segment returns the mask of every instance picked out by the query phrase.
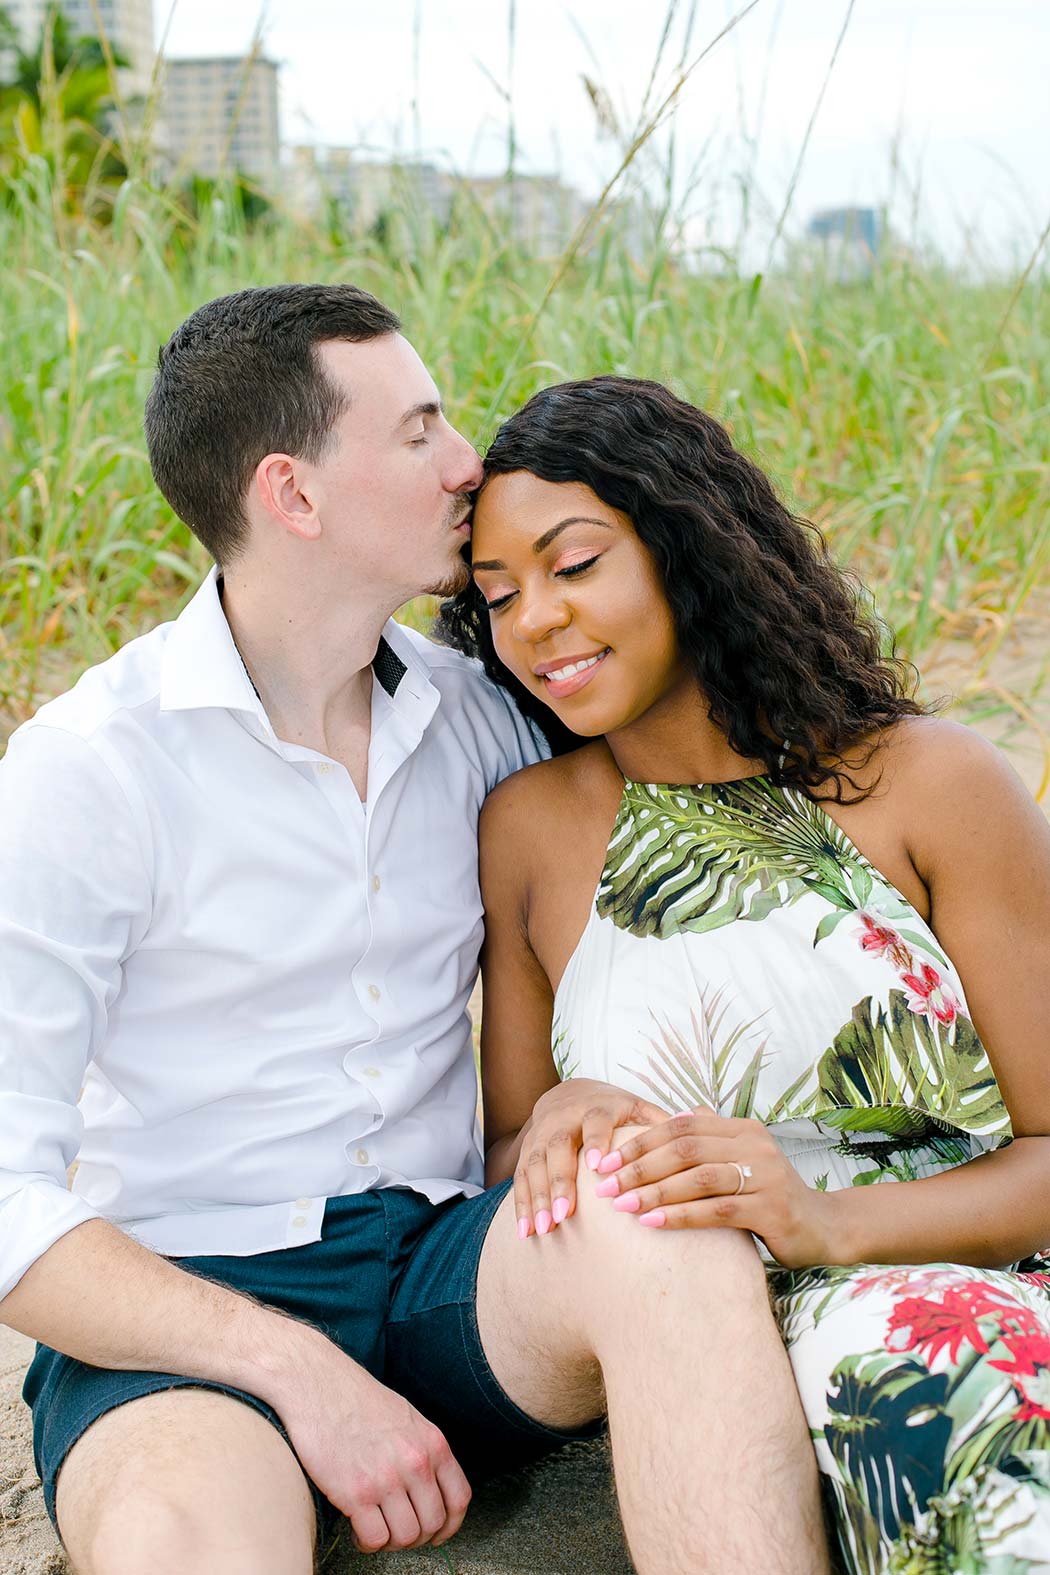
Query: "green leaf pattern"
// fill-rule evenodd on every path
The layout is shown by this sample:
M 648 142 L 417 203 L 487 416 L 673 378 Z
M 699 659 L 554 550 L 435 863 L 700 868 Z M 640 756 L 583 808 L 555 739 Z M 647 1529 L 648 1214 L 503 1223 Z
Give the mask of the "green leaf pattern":
M 762 776 L 733 783 L 684 787 L 626 782 L 591 920 L 615 928 L 628 961 L 632 944 L 671 941 L 666 967 L 681 973 L 679 946 L 689 948 L 696 989 L 691 1003 L 673 1014 L 657 1000 L 624 1000 L 615 1020 L 618 1053 L 592 1074 L 632 1080 L 676 1111 L 705 1104 L 723 1114 L 745 1113 L 772 1125 L 839 1139 L 840 1158 L 857 1149 L 856 1185 L 904 1177 L 901 1153 L 952 1132 L 978 1141 L 963 1157 L 1010 1138 L 1009 1120 L 987 1056 L 963 1006 L 961 984 L 920 916 L 868 861 L 820 805 Z M 829 979 L 852 990 L 823 1042 L 800 1044 L 795 1026 L 781 1027 L 777 990 L 783 975 L 763 977 L 763 947 L 793 945 L 798 973 L 789 986 L 800 997 L 808 988 L 826 997 Z M 861 1144 L 875 1136 L 898 1141 L 892 1160 L 861 1165 Z M 775 941 L 758 939 L 775 915 Z
M 1011 1136 L 1009 1120 L 989 1059 L 965 1008 L 962 984 L 921 917 L 866 859 L 818 805 L 761 777 L 691 789 L 627 782 L 589 924 L 556 995 L 555 1058 L 562 1076 L 579 1073 L 638 1088 L 672 1112 L 701 1107 L 767 1122 L 803 1179 L 819 1190 L 914 1180 L 960 1164 Z M 825 1267 L 788 1271 L 766 1262 L 773 1302 L 808 1421 L 842 1569 L 849 1575 L 1036 1575 L 1050 1571 L 1050 1260 L 1038 1258 L 1014 1273 L 949 1265 Z M 1005 1297 L 1016 1312 L 997 1325 Z

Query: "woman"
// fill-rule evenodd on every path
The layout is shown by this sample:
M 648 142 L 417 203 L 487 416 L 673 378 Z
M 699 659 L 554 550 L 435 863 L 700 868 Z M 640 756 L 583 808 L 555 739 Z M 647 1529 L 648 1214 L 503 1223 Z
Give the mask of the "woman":
M 817 1453 L 831 1519 L 849 1571 L 1050 1569 L 1050 1267 L 1037 1255 L 1050 1239 L 1050 827 L 999 753 L 965 728 L 930 716 L 907 692 L 903 665 L 881 656 L 876 626 L 812 528 L 792 517 L 715 421 L 653 383 L 603 376 L 540 392 L 498 432 L 475 510 L 471 587 L 441 610 L 444 636 L 474 655 L 548 731 L 556 757 L 506 780 L 486 803 L 480 840 L 487 919 L 483 1056 L 489 1182 L 512 1174 L 522 1239 L 563 1227 L 574 1209 L 577 1155 L 582 1149 L 601 1195 L 645 1229 L 736 1227 L 754 1234 Z M 651 1100 L 670 1116 L 609 1152 L 619 1090 Z

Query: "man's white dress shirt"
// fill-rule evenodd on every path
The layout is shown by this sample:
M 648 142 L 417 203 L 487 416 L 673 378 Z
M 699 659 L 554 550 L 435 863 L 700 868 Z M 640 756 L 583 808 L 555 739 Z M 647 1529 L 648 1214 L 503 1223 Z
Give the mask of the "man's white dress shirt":
M 17 730 L 0 765 L 0 1297 L 53 1242 L 81 1222 L 102 1215 L 163 1255 L 252 1254 L 318 1240 L 326 1198 L 406 1184 L 435 1201 L 478 1191 L 483 1178 L 468 1008 L 482 932 L 475 829 L 482 800 L 502 777 L 547 753 L 539 737 L 474 663 L 390 622 L 375 657 L 366 805 L 340 763 L 276 738 L 232 640 L 214 569 L 180 617 L 126 646 Z M 70 1192 L 65 1173 L 76 1156 L 80 1163 Z

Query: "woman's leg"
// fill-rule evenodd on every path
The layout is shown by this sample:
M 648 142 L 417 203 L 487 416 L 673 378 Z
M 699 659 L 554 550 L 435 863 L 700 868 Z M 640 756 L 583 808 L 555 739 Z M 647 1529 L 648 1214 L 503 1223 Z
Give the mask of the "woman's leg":
M 942 1265 L 774 1272 L 772 1282 L 778 1315 L 811 1431 L 845 1568 L 854 1575 L 881 1575 L 892 1570 L 971 1570 L 1006 1575 L 1050 1570 L 1050 1276 Z

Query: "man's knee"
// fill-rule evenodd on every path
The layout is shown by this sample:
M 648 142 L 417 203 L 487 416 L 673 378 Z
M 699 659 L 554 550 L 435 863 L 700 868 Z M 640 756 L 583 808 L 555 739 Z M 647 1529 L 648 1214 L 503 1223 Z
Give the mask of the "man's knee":
M 196 1575 L 259 1575 L 270 1570 L 285 1575 L 307 1575 L 312 1567 L 315 1517 L 311 1492 L 291 1450 L 267 1418 L 240 1401 L 213 1391 L 181 1388 L 133 1401 L 101 1417 L 73 1448 L 58 1478 L 56 1506 L 59 1530 L 77 1575 L 131 1575 L 147 1568 L 155 1575 L 192 1569 Z
M 589 1170 L 581 1156 L 577 1177 L 577 1213 L 581 1226 L 576 1240 L 582 1253 L 595 1255 L 614 1265 L 618 1280 L 651 1275 L 655 1264 L 666 1262 L 668 1267 L 696 1265 L 714 1294 L 722 1296 L 729 1287 L 767 1301 L 766 1278 L 753 1238 L 747 1231 L 720 1227 L 681 1230 L 651 1229 L 640 1225 L 636 1216 L 613 1208 L 611 1199 L 597 1196 L 596 1187 L 604 1177 Z M 623 1127 L 613 1133 L 612 1150 L 620 1147 L 642 1131 L 642 1127 Z M 690 1283 L 689 1296 L 695 1296 L 697 1288 Z

